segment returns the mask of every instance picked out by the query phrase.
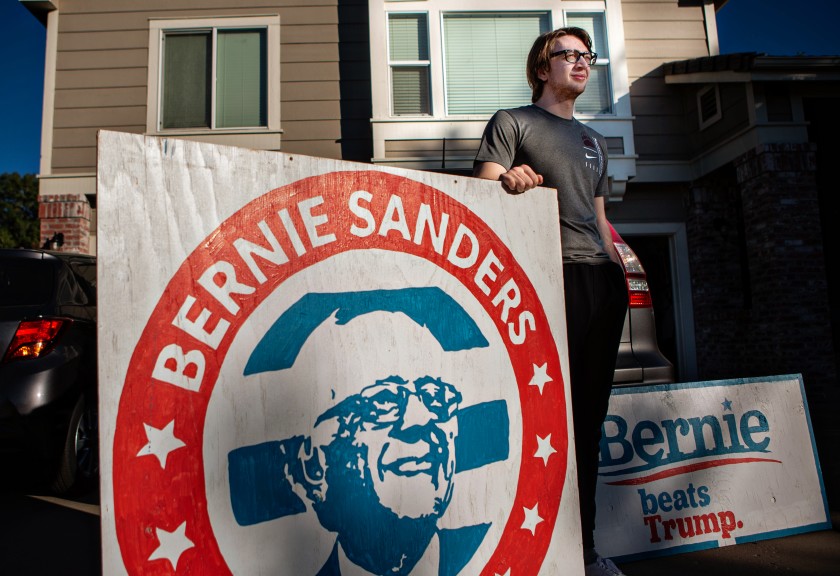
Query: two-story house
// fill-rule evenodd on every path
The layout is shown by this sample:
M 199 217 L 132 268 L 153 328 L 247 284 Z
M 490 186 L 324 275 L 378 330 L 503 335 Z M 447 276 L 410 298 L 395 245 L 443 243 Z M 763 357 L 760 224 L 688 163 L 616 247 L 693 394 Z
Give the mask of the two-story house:
M 605 135 L 609 145 L 610 219 L 643 259 L 654 291 L 660 344 L 676 366 L 679 379 L 689 380 L 802 372 L 824 437 L 840 441 L 840 429 L 830 414 L 840 406 L 838 383 L 838 277 L 827 258 L 838 251 L 829 216 L 838 213 L 831 174 L 840 94 L 840 58 L 720 55 L 715 14 L 727 0 L 352 0 L 253 0 L 245 4 L 213 0 L 20 0 L 47 28 L 40 180 L 42 240 L 62 231 L 66 249 L 95 253 L 96 133 L 101 128 L 418 169 L 468 173 L 484 126 L 494 111 L 531 102 L 524 72 L 524 59 L 536 34 L 565 25 L 583 26 L 593 36 L 598 59 L 575 115 Z
M 47 46 L 41 164 L 42 238 L 63 232 L 67 249 L 94 252 L 96 132 L 102 128 L 420 169 L 469 172 L 484 125 L 495 110 L 530 102 L 523 62 L 535 35 L 566 24 L 589 29 L 599 54 L 588 89 L 577 108 L 577 116 L 604 134 L 609 144 L 611 196 L 617 206 L 624 203 L 629 182 L 673 182 L 673 168 L 655 160 L 671 153 L 682 134 L 681 102 L 662 79 L 662 63 L 717 54 L 715 3 L 677 0 L 531 0 L 513 7 L 501 0 L 314 0 L 286 2 L 259 0 L 242 7 L 219 1 L 94 2 L 89 0 L 23 1 L 47 26 Z M 679 336 L 679 368 L 684 375 L 694 374 L 689 297 L 678 317 L 685 325 Z M 687 248 L 677 225 L 674 261 L 687 266 Z M 689 295 L 688 274 L 677 274 L 676 292 Z M 650 216 L 680 222 L 662 207 Z

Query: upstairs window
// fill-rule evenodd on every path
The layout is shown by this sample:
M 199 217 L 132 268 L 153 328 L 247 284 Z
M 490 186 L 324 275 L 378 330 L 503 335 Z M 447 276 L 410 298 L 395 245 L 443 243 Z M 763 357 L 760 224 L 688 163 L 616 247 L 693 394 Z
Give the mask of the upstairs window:
M 175 131 L 188 134 L 200 134 L 206 132 L 224 132 L 231 136 L 248 133 L 278 134 L 280 130 L 280 18 L 276 15 L 251 17 L 224 17 L 201 19 L 150 19 L 147 130 L 151 133 Z M 277 145 L 267 141 L 266 146 Z
M 267 125 L 267 84 L 266 29 L 227 29 L 213 28 L 208 30 L 165 31 L 163 37 L 163 80 L 160 124 L 162 129 L 263 127 Z
M 587 31 L 591 36 L 593 43 L 593 49 L 598 55 L 596 62 L 591 68 L 589 80 L 586 89 L 582 95 L 578 97 L 575 107 L 576 112 L 582 114 L 607 114 L 612 112 L 612 101 L 610 71 L 610 56 L 606 29 L 605 16 L 603 12 L 566 12 L 566 19 L 567 26 L 579 27 Z
M 428 16 L 424 13 L 391 13 L 388 18 L 389 62 L 391 74 L 392 110 L 394 115 L 431 115 L 430 77 L 430 63 L 428 34 Z
M 387 122 L 389 117 L 399 122 L 432 121 L 472 122 L 488 117 L 498 110 L 526 105 L 532 101 L 526 75 L 527 56 L 534 41 L 539 35 L 564 26 L 576 26 L 587 30 L 593 40 L 593 48 L 599 55 L 591 69 L 587 91 L 577 100 L 576 111 L 580 116 L 629 115 L 629 108 L 621 97 L 628 89 L 623 51 L 611 53 L 609 42 L 623 42 L 621 11 L 608 9 L 612 5 L 619 7 L 622 0 L 577 0 L 573 1 L 535 0 L 525 3 L 500 0 L 410 0 L 371 0 L 371 51 L 373 111 L 374 122 Z
M 470 13 L 449 12 L 443 14 L 443 29 L 446 109 L 448 115 L 489 115 L 503 108 L 509 108 L 531 104 L 531 91 L 527 82 L 525 67 L 528 53 L 536 37 L 550 29 L 549 12 L 493 13 L 474 12 Z

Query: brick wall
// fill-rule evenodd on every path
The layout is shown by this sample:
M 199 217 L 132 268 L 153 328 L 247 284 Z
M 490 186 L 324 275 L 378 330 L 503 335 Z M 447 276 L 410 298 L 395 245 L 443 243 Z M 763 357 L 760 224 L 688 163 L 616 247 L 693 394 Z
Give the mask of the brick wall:
M 814 145 L 765 145 L 738 158 L 735 162 L 694 183 L 690 192 L 687 224 L 697 341 L 698 371 L 701 379 L 745 377 L 795 373 L 802 373 L 826 481 L 834 484 L 835 497 L 840 501 L 840 464 L 834 448 L 840 438 L 840 396 L 829 315 L 828 291 L 820 222 Z
M 739 367 L 740 351 L 736 345 L 743 340 L 744 318 L 748 314 L 741 272 L 741 243 L 739 231 L 740 195 L 733 168 L 728 166 L 693 184 L 689 194 L 689 206 L 686 225 L 689 242 L 689 258 L 692 280 L 692 297 L 694 306 L 696 349 L 699 379 L 704 380 L 743 376 Z
M 770 365 L 802 371 L 809 382 L 812 394 L 836 381 L 829 313 L 825 257 L 823 251 L 816 177 L 815 152 L 809 145 L 775 145 L 747 154 L 735 164 L 741 191 L 752 293 L 751 336 L 748 340 L 748 352 L 753 355 L 751 365 L 758 369 L 760 365 Z M 771 339 L 761 336 L 775 332 L 779 336 Z M 823 400 L 822 394 L 813 399 Z
M 61 251 L 88 253 L 90 248 L 90 235 L 91 207 L 85 196 L 81 194 L 60 194 L 56 195 L 39 195 L 40 241 L 42 246 L 57 233 L 63 234 L 64 244 L 60 247 Z

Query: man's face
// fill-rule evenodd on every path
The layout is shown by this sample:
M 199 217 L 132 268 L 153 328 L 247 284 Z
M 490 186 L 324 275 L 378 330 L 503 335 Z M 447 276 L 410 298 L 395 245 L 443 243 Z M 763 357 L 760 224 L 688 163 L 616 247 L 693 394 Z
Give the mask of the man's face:
M 575 63 L 568 63 L 561 54 L 550 59 L 548 70 L 540 72 L 538 77 L 546 83 L 545 90 L 550 91 L 558 101 L 574 99 L 584 92 L 589 78 L 590 68 L 582 58 Z M 587 52 L 587 47 L 578 37 L 567 34 L 554 41 L 551 52 L 569 49 Z
M 438 378 L 425 376 L 409 381 L 399 376 L 388 376 L 365 388 L 359 393 L 344 400 L 319 418 L 318 424 L 329 422 L 335 431 L 331 443 L 323 448 L 334 466 L 339 460 L 343 475 L 349 469 L 357 471 L 353 475 L 358 481 L 357 489 L 372 491 L 381 505 L 404 518 L 441 517 L 452 496 L 452 481 L 455 474 L 455 438 L 458 434 L 457 411 L 462 395 L 450 384 Z M 329 496 L 330 478 L 336 477 L 327 469 L 327 500 Z
M 356 364 L 347 375 L 354 374 L 368 383 L 355 394 L 350 394 L 319 417 L 313 435 L 333 466 L 340 465 L 343 473 L 352 470 L 359 483 L 357 489 L 372 492 L 382 506 L 405 518 L 440 517 L 451 500 L 455 467 L 455 438 L 458 432 L 456 413 L 462 396 L 454 386 L 438 376 L 428 374 L 440 369 L 442 351 L 438 342 L 424 329 L 402 315 L 389 313 L 391 326 L 384 327 L 398 335 L 385 356 L 364 358 L 362 365 Z M 336 470 L 326 470 L 326 500 L 330 499 L 330 478 Z M 343 330 L 353 329 L 354 319 Z M 349 390 L 353 386 L 338 386 Z
M 425 376 L 410 381 L 398 376 L 389 376 L 364 389 L 360 395 L 360 407 L 364 408 L 355 438 L 357 445 L 366 447 L 366 466 L 370 471 L 374 490 L 384 506 L 406 517 L 440 516 L 451 498 L 452 484 L 455 468 L 455 452 L 454 441 L 458 430 L 455 414 L 462 396 L 453 386 L 437 378 Z

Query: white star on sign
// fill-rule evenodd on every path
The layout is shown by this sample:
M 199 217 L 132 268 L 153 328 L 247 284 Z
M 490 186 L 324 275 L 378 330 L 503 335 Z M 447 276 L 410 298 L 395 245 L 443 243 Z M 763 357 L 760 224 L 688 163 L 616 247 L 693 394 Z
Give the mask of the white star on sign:
M 155 455 L 158 459 L 162 468 L 166 468 L 166 460 L 169 453 L 179 448 L 186 446 L 184 442 L 174 436 L 174 419 L 162 429 L 158 429 L 144 423 L 147 438 L 149 442 L 138 452 L 137 456 Z
M 177 564 L 184 551 L 195 546 L 185 535 L 186 527 L 186 520 L 174 531 L 169 532 L 160 528 L 155 528 L 156 535 L 159 541 L 159 546 L 151 555 L 148 559 L 150 561 L 161 559 L 165 559 L 169 561 L 175 571 L 177 571 Z
M 544 384 L 552 381 L 552 378 L 547 375 L 547 363 L 545 363 L 541 366 L 533 365 L 534 373 L 528 385 L 537 386 L 541 395 L 542 393 Z
M 551 442 L 551 433 L 547 437 L 543 438 L 537 436 L 538 449 L 534 456 L 544 459 L 544 463 L 547 467 L 548 460 L 552 453 L 553 455 L 557 451 L 552 447 Z
M 534 536 L 535 534 L 536 526 L 544 520 L 538 515 L 537 507 L 538 509 L 538 504 L 534 504 L 536 505 L 531 509 L 526 508 L 528 507 L 523 507 L 525 515 L 525 520 L 522 525 L 522 529 L 526 529 L 531 531 Z
M 503 574 L 496 573 L 496 576 L 510 576 L 511 574 L 511 570 L 510 568 Z

